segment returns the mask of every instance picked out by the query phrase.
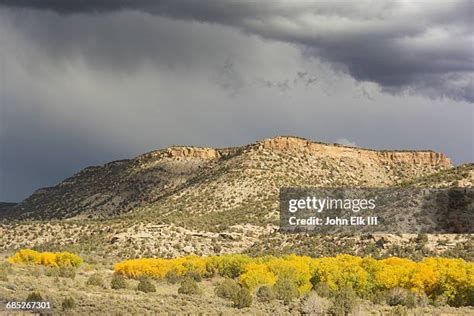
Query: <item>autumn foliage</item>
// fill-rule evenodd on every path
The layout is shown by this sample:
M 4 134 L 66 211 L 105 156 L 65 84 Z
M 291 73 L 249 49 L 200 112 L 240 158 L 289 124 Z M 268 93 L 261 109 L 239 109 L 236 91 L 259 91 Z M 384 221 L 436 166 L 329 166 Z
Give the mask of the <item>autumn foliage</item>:
M 292 255 L 281 257 L 270 256 L 254 258 L 243 255 L 224 255 L 205 257 L 190 256 L 171 259 L 152 258 L 128 260 L 115 264 L 115 273 L 131 278 L 146 276 L 161 279 L 165 277 L 168 272 L 172 271 L 179 276 L 184 276 L 189 270 L 205 278 L 218 275 L 235 279 L 245 288 L 251 291 L 256 291 L 261 285 L 274 286 L 279 279 L 290 280 L 296 286 L 299 295 L 303 295 L 320 284 L 327 286 L 333 292 L 349 287 L 362 297 L 369 297 L 377 293 L 396 288 L 403 288 L 418 294 L 426 295 L 433 300 L 441 296 L 452 306 L 471 305 L 474 286 L 474 263 L 458 259 L 436 258 L 426 258 L 419 262 L 394 257 L 381 260 L 377 260 L 370 257 L 365 258 L 347 255 L 339 255 L 335 257 L 315 258 Z
M 38 252 L 33 250 L 27 249 L 22 249 L 16 253 L 12 256 L 8 258 L 8 262 L 15 264 L 37 265 L 41 265 L 60 268 L 65 267 L 77 267 L 83 263 L 83 259 L 73 253 L 67 252 Z

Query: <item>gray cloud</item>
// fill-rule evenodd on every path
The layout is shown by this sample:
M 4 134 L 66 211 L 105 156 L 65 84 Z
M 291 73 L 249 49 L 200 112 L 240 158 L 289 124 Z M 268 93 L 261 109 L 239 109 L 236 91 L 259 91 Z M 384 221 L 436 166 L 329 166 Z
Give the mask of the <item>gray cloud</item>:
M 346 2 L 322 1 L 315 2 L 303 0 L 293 1 L 236 1 L 224 2 L 216 0 L 195 1 L 187 0 L 123 0 L 67 1 L 1 0 L 5 6 L 51 10 L 62 14 L 111 12 L 125 10 L 135 10 L 174 18 L 227 25 L 265 38 L 299 45 L 306 54 L 320 58 L 348 73 L 357 80 L 374 82 L 380 85 L 383 91 L 394 94 L 401 93 L 421 94 L 430 98 L 447 98 L 459 101 L 474 102 L 474 59 L 472 51 L 473 35 L 473 16 L 474 3 L 469 0 L 454 0 L 427 4 L 423 2 L 387 1 L 376 3 L 372 1 L 356 1 L 350 5 Z
M 267 88 L 274 89 L 284 92 L 294 88 L 300 85 L 302 85 L 307 88 L 317 84 L 319 80 L 318 77 L 310 75 L 307 71 L 297 71 L 294 77 L 278 81 L 274 81 L 260 78 L 256 78 L 256 82 L 262 86 Z
M 431 100 L 440 98 L 440 85 L 448 85 L 459 96 L 470 83 L 464 73 L 448 72 L 439 75 L 437 69 L 432 70 L 433 76 L 409 84 L 379 85 L 373 82 L 354 79 L 344 63 L 324 57 L 324 51 L 329 48 L 321 44 L 321 51 L 315 51 L 317 45 L 301 40 L 286 40 L 273 34 L 282 22 L 264 32 L 251 31 L 251 22 L 243 17 L 272 21 L 270 17 L 285 14 L 292 19 L 301 15 L 301 4 L 270 5 L 265 2 L 256 8 L 232 1 L 233 9 L 224 14 L 222 5 L 218 4 L 211 10 L 209 1 L 198 12 L 177 10 L 171 3 L 166 14 L 148 14 L 151 10 L 135 10 L 92 6 L 88 9 L 36 10 L 26 6 L 27 2 L 17 2 L 15 7 L 0 7 L 0 200 L 20 200 L 38 187 L 52 185 L 84 167 L 126 157 L 173 144 L 212 146 L 227 146 L 243 144 L 274 135 L 297 135 L 325 142 L 346 138 L 362 147 L 380 148 L 431 149 L 445 152 L 457 163 L 474 161 L 473 146 L 472 105 L 455 97 Z M 332 9 L 344 11 L 349 20 L 373 15 L 361 9 L 341 8 Z M 335 47 L 341 50 L 342 35 L 334 30 Z M 444 12 L 428 15 L 441 21 L 448 21 Z M 77 6 L 81 1 L 60 1 Z M 38 1 L 43 7 L 49 2 Z M 423 73 L 426 63 L 418 73 Z

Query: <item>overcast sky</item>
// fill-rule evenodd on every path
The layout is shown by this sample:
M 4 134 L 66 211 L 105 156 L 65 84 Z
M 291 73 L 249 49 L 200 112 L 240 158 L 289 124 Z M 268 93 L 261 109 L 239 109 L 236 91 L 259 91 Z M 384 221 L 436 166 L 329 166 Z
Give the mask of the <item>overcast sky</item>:
M 70 0 L 43 1 L 23 0 L 0 0 L 0 201 L 19 201 L 40 187 L 51 186 L 87 166 L 125 158 L 173 144 L 224 146 L 241 145 L 277 135 L 295 135 L 319 141 L 336 142 L 378 149 L 431 149 L 446 153 L 457 164 L 474 161 L 473 134 L 474 111 L 473 1 L 317 1 L 232 1 L 210 0 L 193 1 L 107 0 L 90 1 Z

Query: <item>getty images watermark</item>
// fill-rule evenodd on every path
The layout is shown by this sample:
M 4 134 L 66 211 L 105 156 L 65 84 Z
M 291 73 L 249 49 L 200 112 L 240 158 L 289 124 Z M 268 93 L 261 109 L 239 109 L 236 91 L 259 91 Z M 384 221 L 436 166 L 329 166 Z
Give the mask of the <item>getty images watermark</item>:
M 318 216 L 312 216 L 305 218 L 299 218 L 295 213 L 302 210 L 313 211 L 318 214 L 324 211 L 334 211 L 341 210 L 350 211 L 354 213 L 358 213 L 362 210 L 374 210 L 376 207 L 376 197 L 371 199 L 339 198 L 328 198 L 330 197 L 321 198 L 314 196 L 306 196 L 306 198 L 294 199 L 288 199 L 288 211 L 295 215 L 289 217 L 288 223 L 293 226 L 296 225 L 324 225 L 328 226 L 335 225 L 377 225 L 378 221 L 377 216 L 370 216 L 366 217 L 360 216 L 351 216 L 348 218 L 326 216 L 322 218 Z
M 409 188 L 283 188 L 280 191 L 280 226 L 282 232 L 327 233 L 348 232 L 353 233 L 357 232 L 412 233 L 473 233 L 474 209 L 473 211 L 474 192 L 472 188 L 427 189 Z

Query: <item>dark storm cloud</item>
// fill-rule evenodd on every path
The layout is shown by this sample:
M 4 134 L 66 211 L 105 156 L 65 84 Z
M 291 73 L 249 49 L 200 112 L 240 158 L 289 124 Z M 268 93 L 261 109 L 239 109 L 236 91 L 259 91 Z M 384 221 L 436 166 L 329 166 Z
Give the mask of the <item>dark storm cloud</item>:
M 103 0 L 89 1 L 67 0 L 45 1 L 23 0 L 0 0 L 5 6 L 49 10 L 63 14 L 88 13 L 99 13 L 122 10 L 136 10 L 167 17 L 227 25 L 265 38 L 299 45 L 304 53 L 330 62 L 335 68 L 345 71 L 357 80 L 374 82 L 380 85 L 384 91 L 395 94 L 405 92 L 424 95 L 433 98 L 447 98 L 459 101 L 474 102 L 473 18 L 474 1 L 466 0 L 437 2 L 415 1 L 355 1 L 350 4 L 346 1 L 258 1 L 230 1 L 208 0 L 201 1 L 183 0 Z
M 473 108 L 471 104 L 454 100 L 472 100 L 472 67 L 466 64 L 471 33 L 467 2 L 446 2 L 425 8 L 410 2 L 356 2 L 350 6 L 334 2 L 316 4 L 301 1 L 283 2 L 199 1 L 193 2 L 171 1 L 4 1 L 0 1 L 0 39 L 0 200 L 19 201 L 38 187 L 53 185 L 84 167 L 129 157 L 174 144 L 224 147 L 248 143 L 277 135 L 296 135 L 320 141 L 339 142 L 372 148 L 395 149 L 432 149 L 446 153 L 456 164 L 473 161 Z M 432 98 L 448 97 L 433 102 Z

